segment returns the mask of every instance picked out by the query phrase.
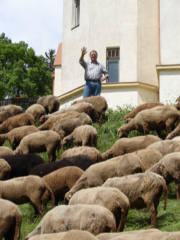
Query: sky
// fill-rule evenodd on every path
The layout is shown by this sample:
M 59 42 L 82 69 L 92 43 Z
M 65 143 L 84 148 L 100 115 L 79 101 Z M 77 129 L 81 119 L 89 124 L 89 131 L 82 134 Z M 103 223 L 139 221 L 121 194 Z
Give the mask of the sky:
M 53 49 L 57 51 L 58 44 L 62 41 L 62 0 L 0 0 L 0 35 L 3 31 L 6 36 L 11 39 L 13 43 L 16 42 L 23 41 L 28 44 L 28 47 L 32 47 L 35 51 L 36 55 L 44 55 L 49 49 Z

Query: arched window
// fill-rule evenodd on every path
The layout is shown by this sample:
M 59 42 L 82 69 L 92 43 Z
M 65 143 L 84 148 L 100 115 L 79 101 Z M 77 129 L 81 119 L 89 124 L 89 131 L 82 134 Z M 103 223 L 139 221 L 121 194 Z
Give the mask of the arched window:
M 80 22 L 80 0 L 71 0 L 73 1 L 72 4 L 72 28 L 74 28 L 78 26 L 79 26 Z

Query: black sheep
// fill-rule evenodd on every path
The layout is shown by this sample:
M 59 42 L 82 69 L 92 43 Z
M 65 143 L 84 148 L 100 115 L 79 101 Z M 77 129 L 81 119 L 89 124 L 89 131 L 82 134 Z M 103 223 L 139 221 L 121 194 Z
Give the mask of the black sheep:
M 62 160 L 54 162 L 48 163 L 44 163 L 37 166 L 33 168 L 30 172 L 30 174 L 35 175 L 37 175 L 42 177 L 45 175 L 49 174 L 49 173 L 54 171 L 60 168 L 68 166 L 75 166 L 81 168 L 82 170 L 86 170 L 89 166 L 95 163 L 89 156 L 85 155 L 75 155 L 77 156 L 67 157 L 62 159 Z
M 17 177 L 21 176 L 25 176 L 29 175 L 30 170 L 36 166 L 37 165 L 44 163 L 44 161 L 39 155 L 35 154 L 22 154 L 18 155 L 9 155 L 1 157 L 2 158 L 8 162 L 8 163 L 11 167 L 11 172 L 9 178 Z

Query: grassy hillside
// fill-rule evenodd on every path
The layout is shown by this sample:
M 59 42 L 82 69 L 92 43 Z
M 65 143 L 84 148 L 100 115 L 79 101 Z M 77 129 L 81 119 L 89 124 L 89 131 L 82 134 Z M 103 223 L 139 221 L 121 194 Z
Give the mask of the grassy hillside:
M 94 124 L 98 132 L 98 144 L 97 148 L 102 152 L 110 148 L 118 138 L 117 133 L 117 129 L 123 124 L 123 118 L 126 113 L 130 111 L 130 108 L 123 109 L 119 108 L 115 111 L 109 110 L 106 115 L 106 120 L 100 128 L 98 124 Z M 163 231 L 176 231 L 180 229 L 180 201 L 176 200 L 174 184 L 171 184 L 171 193 L 168 194 L 167 207 L 166 211 L 163 210 L 163 197 L 161 200 L 160 204 L 158 208 L 158 216 L 157 218 L 158 228 Z M 133 209 L 129 211 L 125 227 L 125 231 L 133 230 L 138 229 L 145 229 L 150 228 L 150 217 L 148 209 L 138 210 Z M 39 222 L 42 217 L 34 217 L 34 212 L 32 206 L 29 204 L 25 204 L 21 205 L 18 205 L 23 215 L 23 222 L 21 230 L 21 239 L 23 239 L 28 233 L 32 231 Z M 129 135 L 129 137 L 137 136 L 139 134 L 135 131 L 132 131 Z M 47 161 L 47 157 L 46 152 L 40 155 Z M 51 208 L 51 204 L 48 204 L 47 211 Z M 4 144 L 8 145 L 8 141 Z

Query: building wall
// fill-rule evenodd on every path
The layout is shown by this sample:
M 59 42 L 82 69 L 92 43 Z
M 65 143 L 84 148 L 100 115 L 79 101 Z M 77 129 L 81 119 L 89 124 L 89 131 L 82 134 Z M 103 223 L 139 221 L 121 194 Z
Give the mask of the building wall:
M 87 46 L 88 53 L 84 58 L 89 61 L 89 51 L 95 48 L 98 52 L 98 60 L 106 66 L 106 47 L 120 47 L 120 73 L 119 80 L 125 82 L 132 82 L 137 81 L 137 1 L 133 0 L 93 0 L 85 0 L 81 1 L 80 10 L 80 26 L 72 30 L 72 0 L 64 0 L 63 38 L 62 63 L 62 89 L 60 90 L 61 94 L 73 89 L 83 84 L 84 82 L 84 70 L 79 64 L 79 58 L 81 53 L 81 49 L 83 46 Z
M 61 93 L 61 88 L 62 90 L 61 83 L 61 77 L 62 71 L 61 66 L 56 66 L 55 69 L 55 76 L 53 90 L 54 90 L 53 93 L 54 96 L 59 96 Z

